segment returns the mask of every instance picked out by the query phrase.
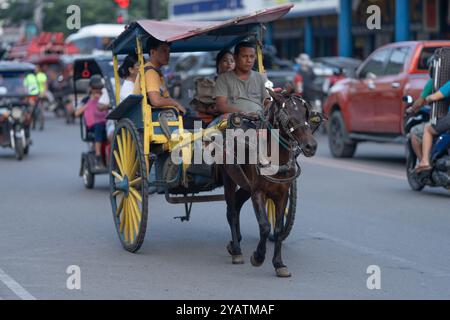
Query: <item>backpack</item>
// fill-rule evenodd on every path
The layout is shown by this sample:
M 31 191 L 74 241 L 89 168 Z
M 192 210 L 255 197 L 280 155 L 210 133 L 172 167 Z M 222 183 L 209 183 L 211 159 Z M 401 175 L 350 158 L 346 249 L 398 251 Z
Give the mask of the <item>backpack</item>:
M 190 105 L 194 111 L 214 116 L 219 114 L 215 107 L 214 88 L 215 90 L 215 81 L 209 78 L 205 78 L 201 77 L 196 79 L 194 83 L 194 96 L 190 103 Z

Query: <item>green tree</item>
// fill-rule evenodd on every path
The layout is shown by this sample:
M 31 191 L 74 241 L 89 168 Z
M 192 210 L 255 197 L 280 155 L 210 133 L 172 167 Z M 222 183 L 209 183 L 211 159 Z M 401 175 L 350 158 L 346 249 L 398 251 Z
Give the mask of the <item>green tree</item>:
M 27 21 L 32 20 L 33 16 L 33 9 L 34 9 L 32 5 L 30 5 L 31 1 L 25 0 L 11 0 L 7 3 L 9 3 L 9 8 L 0 10 L 0 20 L 3 20 L 11 24 L 15 24 L 19 23 L 23 21 Z
M 81 10 L 81 27 L 98 23 L 115 23 L 116 4 L 112 0 L 108 1 L 77 0 L 76 0 L 59 0 L 55 1 L 54 0 L 52 5 L 46 7 L 44 14 L 44 31 L 63 32 L 66 34 L 73 32 L 73 31 L 67 29 L 66 22 L 68 16 L 66 12 L 68 6 L 73 5 L 79 6 Z
M 59 32 L 64 32 L 66 35 L 75 31 L 68 30 L 66 26 L 66 21 L 68 17 L 66 11 L 68 6 L 73 5 L 78 5 L 81 10 L 81 26 L 85 26 L 98 23 L 116 23 L 118 7 L 114 0 L 45 0 L 43 27 L 44 31 Z M 8 23 L 13 24 L 17 24 L 26 21 L 33 21 L 34 4 L 34 0 L 9 0 L 9 8 L 0 12 L 0 20 L 4 20 Z M 153 0 L 130 0 L 129 13 L 129 21 L 148 18 L 154 14 L 151 12 Z M 167 0 L 156 1 L 159 5 L 158 19 L 165 19 L 167 16 Z

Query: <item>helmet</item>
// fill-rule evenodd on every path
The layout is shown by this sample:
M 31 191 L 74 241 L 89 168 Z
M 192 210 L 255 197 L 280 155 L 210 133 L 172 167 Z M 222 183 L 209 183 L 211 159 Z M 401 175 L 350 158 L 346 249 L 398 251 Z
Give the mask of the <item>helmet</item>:
M 94 75 L 90 78 L 89 85 L 92 89 L 103 89 L 104 87 L 103 80 L 101 76 L 99 75 Z

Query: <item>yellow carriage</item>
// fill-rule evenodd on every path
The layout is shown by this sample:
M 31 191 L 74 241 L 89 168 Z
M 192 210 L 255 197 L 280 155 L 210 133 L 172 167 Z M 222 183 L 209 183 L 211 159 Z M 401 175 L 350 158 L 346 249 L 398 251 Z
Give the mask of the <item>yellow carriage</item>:
M 116 90 L 116 101 L 119 101 L 120 83 L 118 73 L 118 55 L 137 53 L 140 64 L 139 74 L 141 94 L 129 96 L 108 115 L 109 119 L 116 121 L 116 128 L 111 150 L 109 169 L 110 177 L 110 197 L 115 225 L 123 247 L 130 252 L 137 252 L 144 240 L 148 219 L 148 186 L 156 186 L 164 193 L 169 203 L 185 204 L 185 216 L 180 217 L 182 221 L 189 220 L 192 202 L 224 201 L 223 194 L 196 195 L 202 192 L 211 191 L 221 186 L 220 178 L 215 175 L 214 166 L 190 165 L 192 155 L 193 143 L 208 134 L 208 130 L 215 130 L 224 126 L 224 121 L 213 128 L 197 133 L 184 129 L 183 118 L 175 107 L 153 108 L 148 101 L 145 93 L 144 58 L 143 44 L 151 37 L 170 43 L 172 52 L 216 51 L 233 46 L 242 40 L 255 39 L 257 44 L 258 70 L 264 72 L 262 56 L 262 43 L 264 24 L 278 19 L 291 10 L 291 4 L 257 12 L 253 14 L 221 22 L 211 21 L 180 22 L 143 20 L 130 24 L 123 33 L 116 38 L 111 45 L 113 56 Z M 296 201 L 296 185 L 294 181 L 290 191 L 289 203 L 284 223 L 286 237 L 294 221 Z M 170 156 L 175 147 L 181 155 L 182 163 L 174 166 Z M 274 208 L 273 202 L 268 200 L 268 214 L 273 216 Z M 156 170 L 156 180 L 149 179 L 151 170 Z

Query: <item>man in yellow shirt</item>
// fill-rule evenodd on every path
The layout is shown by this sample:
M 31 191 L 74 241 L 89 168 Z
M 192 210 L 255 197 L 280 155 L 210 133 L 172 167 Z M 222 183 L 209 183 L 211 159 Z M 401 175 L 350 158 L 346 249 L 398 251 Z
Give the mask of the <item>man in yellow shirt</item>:
M 150 57 L 149 61 L 144 66 L 145 74 L 146 92 L 148 100 L 152 107 L 158 107 L 173 106 L 177 108 L 181 113 L 185 114 L 186 110 L 179 102 L 171 98 L 162 73 L 160 70 L 161 67 L 169 63 L 170 51 L 169 43 L 160 41 L 154 38 L 149 38 L 147 42 L 147 51 Z M 138 75 L 135 83 L 134 92 L 136 94 L 141 94 L 140 80 Z

